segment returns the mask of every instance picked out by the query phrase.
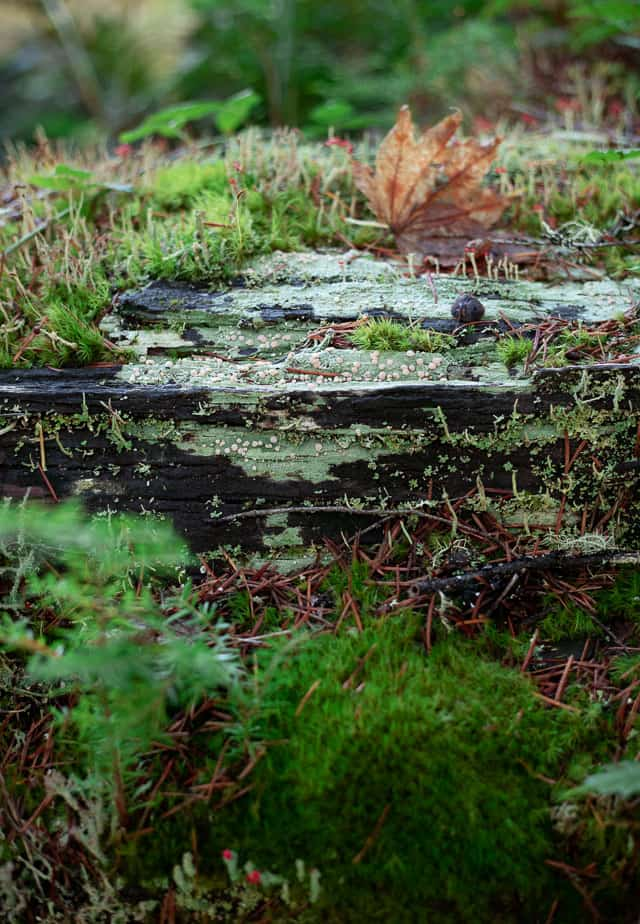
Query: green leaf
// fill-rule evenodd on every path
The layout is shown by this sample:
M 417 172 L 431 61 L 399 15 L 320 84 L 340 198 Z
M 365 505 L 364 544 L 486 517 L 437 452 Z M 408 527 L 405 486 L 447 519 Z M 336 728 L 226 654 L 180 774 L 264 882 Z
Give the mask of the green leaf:
M 85 189 L 88 185 L 92 185 L 92 172 L 72 167 L 65 164 L 58 164 L 55 169 L 53 174 L 46 175 L 42 174 L 36 174 L 29 178 L 28 182 L 32 185 L 42 188 L 60 191 L 68 191 L 80 189 Z
M 616 764 L 608 764 L 595 773 L 588 776 L 580 786 L 569 791 L 566 795 L 570 797 L 581 796 L 590 794 L 609 795 L 616 795 L 627 798 L 640 794 L 640 764 L 633 761 L 622 761 Z
M 342 100 L 331 100 L 314 107 L 310 114 L 310 119 L 316 124 L 326 127 L 332 127 L 337 129 L 345 126 L 345 123 L 351 120 L 354 115 L 354 108 L 349 102 Z
M 380 114 L 369 112 L 358 113 L 350 102 L 338 98 L 321 103 L 310 112 L 310 122 L 305 131 L 309 137 L 321 138 L 326 135 L 327 130 L 332 130 L 337 132 L 366 130 L 378 126 L 387 126 L 386 113 L 381 119 Z
M 223 134 L 232 134 L 246 121 L 251 112 L 261 101 L 261 97 L 251 89 L 246 89 L 234 95 L 222 103 L 215 119 L 218 130 Z
M 78 184 L 62 177 L 39 175 L 34 175 L 28 178 L 28 183 L 39 188 L 48 189 L 56 191 L 70 191 L 78 188 Z
M 586 164 L 603 165 L 601 164 L 617 163 L 617 162 L 640 157 L 640 150 L 635 149 L 626 151 L 611 150 L 609 151 L 593 151 L 583 157 L 582 162 Z
M 184 127 L 189 123 L 200 120 L 208 116 L 214 116 L 218 130 L 224 134 L 231 134 L 245 121 L 252 110 L 260 101 L 260 96 L 250 89 L 246 89 L 224 101 L 189 102 L 162 110 L 147 117 L 137 128 L 124 132 L 118 137 L 122 143 L 132 143 L 154 135 L 159 135 L 170 138 L 181 138 Z
M 191 102 L 164 109 L 147 117 L 137 128 L 121 133 L 119 140 L 124 143 L 131 143 L 155 135 L 160 135 L 164 137 L 181 137 L 184 126 L 189 123 L 217 113 L 220 109 L 222 104 L 216 101 L 208 101 L 206 102 Z
M 28 182 L 37 187 L 62 192 L 80 191 L 85 192 L 89 190 L 98 191 L 110 191 L 130 193 L 134 191 L 133 185 L 114 182 L 99 182 L 93 179 L 93 174 L 89 171 L 72 167 L 65 164 L 60 164 L 55 167 L 54 173 L 49 175 L 37 174 L 30 177 Z
M 55 175 L 67 177 L 80 181 L 91 181 L 93 176 L 91 171 L 75 168 L 65 164 L 58 164 L 55 169 Z

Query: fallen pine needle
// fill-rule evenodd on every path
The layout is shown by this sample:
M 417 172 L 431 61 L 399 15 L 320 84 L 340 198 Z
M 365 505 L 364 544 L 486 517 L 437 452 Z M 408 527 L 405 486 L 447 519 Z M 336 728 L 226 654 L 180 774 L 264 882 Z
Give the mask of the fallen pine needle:
M 300 715 L 306 704 L 309 700 L 315 691 L 319 686 L 321 682 L 321 679 L 317 679 L 310 687 L 304 695 L 300 701 L 297 707 L 294 715 L 297 717 Z
M 360 852 L 353 858 L 352 862 L 355 866 L 360 863 L 379 835 L 381 829 L 389 813 L 391 807 L 391 803 L 387 803 L 377 821 L 372 832 L 367 838 Z
M 535 691 L 534 696 L 549 705 L 576 713 L 581 711 L 575 707 Z

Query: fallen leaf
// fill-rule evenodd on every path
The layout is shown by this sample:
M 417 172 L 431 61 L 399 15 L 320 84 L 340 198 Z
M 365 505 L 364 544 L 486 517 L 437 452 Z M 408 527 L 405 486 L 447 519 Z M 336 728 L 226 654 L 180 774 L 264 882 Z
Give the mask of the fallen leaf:
M 357 161 L 352 162 L 356 187 L 363 192 L 378 220 L 389 226 L 401 252 L 431 255 L 442 249 L 442 237 L 454 239 L 456 250 L 462 241 L 483 236 L 488 228 L 497 221 L 507 204 L 506 200 L 493 191 L 480 185 L 493 160 L 501 139 L 497 139 L 488 145 L 481 145 L 475 138 L 456 141 L 453 137 L 462 120 L 461 114 L 456 112 L 416 137 L 409 107 L 402 106 L 395 125 L 381 143 L 376 159 L 375 170 Z M 462 255 L 464 245 L 457 252 Z

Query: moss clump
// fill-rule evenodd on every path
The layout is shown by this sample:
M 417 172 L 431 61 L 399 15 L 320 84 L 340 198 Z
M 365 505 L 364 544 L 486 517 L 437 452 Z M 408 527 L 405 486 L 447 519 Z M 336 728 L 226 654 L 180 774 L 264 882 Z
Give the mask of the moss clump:
M 599 637 L 603 635 L 603 631 L 587 610 L 571 602 L 561 604 L 555 598 L 550 598 L 544 611 L 545 615 L 540 624 L 540 628 L 545 638 L 552 642 L 590 637 Z
M 335 214 L 323 214 L 305 190 L 287 189 L 282 191 L 261 193 L 256 190 L 249 192 L 246 199 L 257 229 L 264 240 L 268 251 L 281 250 L 290 252 L 311 247 L 335 244 L 337 233 L 342 225 L 342 220 Z M 367 241 L 367 233 L 356 235 L 354 242 L 360 243 Z
M 262 677 L 262 737 L 274 742 L 257 768 L 250 804 L 235 804 L 215 819 L 226 831 L 225 840 L 271 870 L 287 869 L 298 857 L 321 868 L 324 898 L 318 921 L 415 921 L 417 907 L 426 921 L 537 921 L 553 879 L 554 894 L 564 894 L 564 887 L 543 862 L 555 852 L 549 810 L 549 787 L 539 775 L 561 777 L 566 762 L 588 742 L 593 746 L 603 729 L 598 706 L 588 714 L 544 710 L 530 685 L 519 673 L 478 657 L 478 652 L 459 640 L 440 643 L 428 660 L 417 638 L 417 620 L 405 612 L 399 621 L 387 621 L 360 634 L 321 638 L 297 651 L 281 652 Z
M 622 655 L 613 659 L 611 669 L 611 675 L 614 680 L 622 686 L 629 684 L 640 676 L 640 654 L 631 654 L 627 655 Z
M 563 331 L 554 339 L 547 353 L 544 364 L 550 367 L 560 367 L 577 362 L 592 361 L 596 358 L 605 359 L 605 350 L 607 338 L 606 334 L 592 332 L 580 327 L 573 329 Z
M 636 568 L 628 568 L 620 572 L 612 586 L 602 591 L 596 595 L 598 613 L 600 617 L 608 621 L 619 619 L 634 623 L 636 627 L 640 625 L 640 570 Z
M 521 228 L 536 235 L 541 231 L 540 210 L 546 222 L 550 219 L 557 225 L 570 222 L 579 222 L 597 229 L 615 221 L 620 212 L 640 196 L 640 171 L 635 161 L 620 161 L 599 165 L 584 162 L 584 147 L 565 147 L 562 155 L 549 139 L 528 137 L 519 139 L 515 136 L 503 145 L 502 159 L 509 169 L 509 189 L 518 193 L 513 217 Z M 531 146 L 537 146 L 534 154 Z
M 347 591 L 356 602 L 362 619 L 366 620 L 373 615 L 374 609 L 384 601 L 390 594 L 381 591 L 380 585 L 371 580 L 370 569 L 367 564 L 361 561 L 352 561 L 349 567 L 334 566 L 327 575 L 322 586 L 322 590 L 331 593 L 334 597 L 337 620 L 344 606 L 344 595 Z
M 601 636 L 605 633 L 602 626 L 618 622 L 633 623 L 636 635 L 640 624 L 640 571 L 631 567 L 620 572 L 612 586 L 594 594 L 595 620 L 585 608 L 570 601 L 559 602 L 557 598 L 551 597 L 546 601 L 544 618 L 541 622 L 540 626 L 543 636 L 554 642 L 590 636 Z
M 141 282 L 149 278 L 187 280 L 193 282 L 220 282 L 232 276 L 246 259 L 262 251 L 263 243 L 255 232 L 250 211 L 242 201 L 235 203 L 229 194 L 204 191 L 197 196 L 192 209 L 180 214 L 160 218 L 149 209 L 143 218 L 138 202 L 121 219 L 119 243 L 110 258 L 111 270 L 129 285 L 133 282 Z
M 127 285 L 149 279 L 172 279 L 219 284 L 231 279 L 250 258 L 277 250 L 292 251 L 334 243 L 339 221 L 337 216 L 323 215 L 305 191 L 289 189 L 266 194 L 254 188 L 246 188 L 236 195 L 227 184 L 219 190 L 212 186 L 190 191 L 190 207 L 178 214 L 160 215 L 136 202 L 120 217 L 119 244 L 109 259 L 109 269 Z M 188 195 L 184 189 L 179 195 L 171 192 L 171 208 L 175 208 L 181 196 Z
M 157 206 L 169 210 L 175 210 L 192 206 L 200 195 L 206 192 L 222 195 L 229 189 L 225 160 L 218 160 L 210 162 L 200 162 L 192 160 L 182 160 L 156 171 L 149 189 L 152 199 Z
M 603 165 L 599 168 L 579 162 L 575 168 L 575 172 L 563 190 L 559 182 L 548 190 L 549 213 L 559 222 L 567 222 L 576 218 L 598 227 L 602 226 L 605 222 L 614 220 L 621 210 L 624 210 L 628 202 L 636 201 L 640 195 L 640 172 L 628 163 Z
M 506 367 L 510 368 L 524 362 L 531 352 L 533 345 L 532 341 L 516 336 L 509 336 L 500 340 L 497 346 L 497 352 L 499 357 Z
M 98 272 L 95 279 L 86 284 L 74 283 L 56 283 L 47 287 L 46 291 L 24 305 L 24 313 L 30 324 L 23 327 L 26 335 L 22 343 L 13 343 L 11 348 L 0 352 L 0 368 L 9 368 L 15 365 L 48 365 L 60 367 L 96 362 L 117 357 L 96 325 L 101 313 L 107 309 L 111 300 L 108 283 L 103 275 Z M 19 358 L 14 362 L 12 349 Z
M 455 338 L 449 335 L 433 331 L 422 329 L 411 329 L 411 348 L 417 351 L 440 353 L 446 352 L 452 349 L 456 343 Z
M 355 329 L 351 335 L 351 340 L 355 346 L 362 349 L 384 351 L 404 351 L 412 349 L 418 351 L 442 353 L 452 349 L 455 344 L 455 338 L 449 335 L 404 325 L 398 322 L 385 318 L 375 318 L 367 321 Z

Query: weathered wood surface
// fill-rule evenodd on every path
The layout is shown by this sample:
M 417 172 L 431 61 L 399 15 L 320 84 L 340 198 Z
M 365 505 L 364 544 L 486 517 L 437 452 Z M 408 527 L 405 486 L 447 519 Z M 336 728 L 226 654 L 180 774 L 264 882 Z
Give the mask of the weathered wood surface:
M 474 492 L 500 518 L 554 524 L 562 506 L 562 526 L 603 530 L 629 543 L 639 531 L 640 363 L 540 370 L 530 377 L 509 374 L 495 355 L 496 327 L 554 315 L 600 321 L 630 308 L 634 294 L 610 284 L 571 285 L 557 289 L 526 283 L 434 278 L 435 293 L 425 279 L 404 279 L 386 265 L 361 259 L 349 264 L 341 256 L 289 255 L 262 262 L 226 293 L 213 293 L 186 286 L 157 284 L 122 297 L 117 311 L 105 321 L 110 335 L 138 351 L 138 360 L 121 367 L 80 370 L 23 370 L 0 374 L 0 495 L 10 498 L 79 496 L 92 511 L 129 510 L 170 517 L 200 553 L 225 545 L 290 560 L 326 536 L 352 533 L 376 519 L 317 509 L 321 507 L 409 508 Z M 448 311 L 455 295 L 475 288 L 487 307 L 485 322 L 448 354 L 372 353 L 350 349 L 319 348 L 306 337 L 316 327 L 378 312 L 444 330 L 455 326 Z M 304 508 L 295 512 L 259 513 L 288 507 Z
M 590 323 L 605 320 L 632 307 L 637 291 L 610 281 L 568 284 L 557 288 L 534 283 L 442 276 L 408 278 L 393 265 L 369 258 L 315 254 L 286 254 L 259 261 L 226 290 L 210 292 L 188 284 L 159 282 L 121 296 L 118 309 L 105 324 L 112 338 L 132 345 L 140 355 L 168 352 L 187 355 L 219 350 L 234 359 L 283 357 L 291 348 L 298 354 L 305 335 L 322 324 L 341 323 L 367 315 L 416 322 L 443 332 L 452 332 L 457 326 L 450 313 L 450 305 L 460 292 L 475 291 L 486 306 L 485 323 L 478 329 L 472 328 L 466 344 L 481 338 L 493 342 L 496 329 L 505 329 L 503 315 L 515 326 L 553 316 Z

